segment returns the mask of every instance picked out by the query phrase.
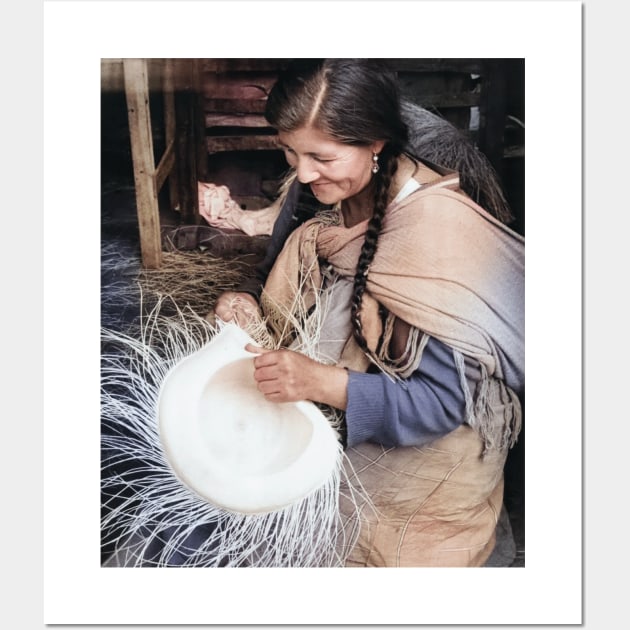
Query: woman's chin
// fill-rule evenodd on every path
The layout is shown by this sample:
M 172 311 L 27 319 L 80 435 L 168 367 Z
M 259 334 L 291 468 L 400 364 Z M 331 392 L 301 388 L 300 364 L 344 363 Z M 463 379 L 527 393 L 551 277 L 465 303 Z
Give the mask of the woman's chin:
M 319 202 L 326 205 L 331 205 L 337 203 L 340 199 L 340 195 L 329 189 L 329 185 L 326 184 L 314 185 L 311 184 L 311 190 Z

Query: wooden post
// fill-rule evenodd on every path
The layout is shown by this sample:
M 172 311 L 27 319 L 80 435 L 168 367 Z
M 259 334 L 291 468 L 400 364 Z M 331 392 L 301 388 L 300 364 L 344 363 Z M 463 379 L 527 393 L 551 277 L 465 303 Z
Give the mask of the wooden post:
M 208 171 L 208 152 L 205 135 L 206 135 L 206 126 L 203 89 L 203 64 L 198 58 L 193 61 L 193 86 L 195 98 L 194 101 L 195 131 L 195 143 L 197 151 L 196 168 L 197 180 L 204 181 L 207 179 Z M 197 205 L 197 214 L 198 212 L 198 203 Z
M 197 191 L 199 154 L 197 145 L 198 137 L 198 95 L 196 91 L 197 80 L 195 76 L 195 65 L 192 60 L 178 60 L 179 70 L 177 74 L 179 82 L 175 96 L 176 134 L 176 141 L 175 145 L 177 174 L 179 190 L 178 191 L 182 224 L 198 224 L 200 220 Z
M 147 63 L 145 59 L 123 59 L 125 90 L 127 104 L 137 208 L 142 262 L 144 268 L 158 269 L 161 264 L 161 244 L 159 210 L 157 192 L 155 163 L 150 113 Z
M 175 95 L 174 70 L 173 59 L 166 59 L 164 66 L 163 88 L 164 94 L 165 128 L 165 134 L 166 146 L 172 150 L 174 156 L 174 147 L 176 139 Z M 169 178 L 169 197 L 172 210 L 180 211 L 178 175 L 176 168 L 171 168 Z

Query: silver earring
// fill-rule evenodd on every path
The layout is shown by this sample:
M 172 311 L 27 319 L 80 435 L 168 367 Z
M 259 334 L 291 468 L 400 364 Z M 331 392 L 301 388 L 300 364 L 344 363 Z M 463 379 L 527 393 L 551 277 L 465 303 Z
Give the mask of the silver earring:
M 376 174 L 379 170 L 380 168 L 378 162 L 378 155 L 377 153 L 373 153 L 372 161 L 373 161 L 372 169 L 371 169 L 373 174 Z

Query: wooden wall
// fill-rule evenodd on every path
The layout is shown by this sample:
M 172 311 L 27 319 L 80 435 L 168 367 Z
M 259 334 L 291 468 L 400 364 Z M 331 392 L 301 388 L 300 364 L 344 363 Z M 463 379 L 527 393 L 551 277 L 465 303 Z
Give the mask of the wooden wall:
M 196 163 L 189 170 L 200 180 L 207 180 L 217 173 L 225 173 L 231 163 L 237 168 L 266 169 L 258 182 L 264 186 L 284 164 L 275 148 L 274 131 L 267 125 L 263 115 L 267 95 L 281 67 L 289 59 L 260 58 L 256 59 L 174 59 L 172 88 L 176 95 L 180 136 L 196 146 L 195 151 L 189 146 L 183 153 Z M 524 59 L 386 59 L 398 74 L 403 94 L 406 98 L 441 115 L 468 134 L 487 156 L 503 181 L 507 197 L 517 218 L 515 228 L 524 234 Z M 102 91 L 113 102 L 123 88 L 122 59 L 103 59 L 102 64 Z M 164 59 L 149 59 L 149 89 L 157 96 L 163 88 Z M 156 152 L 160 151 L 160 102 L 156 99 L 154 128 Z M 192 196 L 184 200 L 187 207 L 196 202 Z M 188 218 L 194 220 L 194 207 L 187 211 Z M 103 125 L 107 124 L 108 111 L 103 111 Z
M 459 128 L 469 131 L 500 170 L 499 162 L 507 148 L 504 133 L 508 111 L 515 103 L 508 98 L 520 88 L 509 80 L 522 73 L 523 59 L 387 59 L 387 63 L 398 73 L 403 94 L 408 99 L 442 115 Z M 202 65 L 202 86 L 209 151 L 274 148 L 269 136 L 270 131 L 263 118 L 266 96 L 274 81 L 279 68 L 287 59 L 239 59 L 231 60 L 204 59 Z M 470 128 L 472 108 L 479 108 L 479 127 Z M 523 115 L 521 107 L 517 114 Z

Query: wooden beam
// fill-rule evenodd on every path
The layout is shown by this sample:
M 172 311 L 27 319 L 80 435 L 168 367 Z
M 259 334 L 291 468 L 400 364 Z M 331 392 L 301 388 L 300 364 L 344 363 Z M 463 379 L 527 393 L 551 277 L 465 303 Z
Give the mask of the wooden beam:
M 175 161 L 175 150 L 174 152 L 175 139 L 173 138 L 168 144 L 156 169 L 155 175 L 156 187 L 156 191 L 160 191 L 166 179 L 171 173 L 173 169 Z
M 154 156 L 149 103 L 148 77 L 146 59 L 123 59 L 125 90 L 127 105 L 138 218 L 142 263 L 144 267 L 154 269 L 161 265 L 161 243 Z
M 202 93 L 202 61 L 198 59 L 194 59 L 192 66 L 193 80 L 193 100 L 192 104 L 193 130 L 194 134 L 193 139 L 196 151 L 196 180 L 194 184 L 195 198 L 197 201 L 197 181 L 205 181 L 207 177 L 208 167 L 208 155 L 205 144 L 206 126 L 204 112 L 204 99 Z M 198 217 L 198 203 L 195 201 L 195 213 Z
M 165 139 L 167 147 L 165 153 L 173 151 L 173 161 L 169 173 L 169 194 L 170 206 L 172 210 L 178 211 L 180 207 L 179 193 L 178 174 L 177 170 L 174 166 L 174 147 L 176 139 L 176 126 L 175 103 L 174 90 L 175 92 L 174 71 L 174 64 L 172 59 L 166 59 L 164 64 L 163 89 L 164 109 Z M 165 155 L 162 159 L 164 162 Z
M 217 127 L 236 127 L 259 128 L 267 128 L 271 129 L 270 125 L 262 115 L 244 114 L 219 114 L 205 113 L 205 124 L 206 128 Z
M 209 154 L 228 151 L 268 150 L 279 150 L 276 135 L 244 135 L 242 136 L 207 136 L 206 141 L 207 149 Z
M 266 99 L 251 100 L 238 98 L 230 99 L 209 98 L 205 97 L 203 102 L 205 111 L 209 113 L 220 113 L 231 114 L 235 113 L 254 114 L 264 114 L 266 105 Z
M 197 192 L 200 170 L 203 171 L 203 165 L 200 161 L 201 147 L 205 149 L 203 138 L 199 138 L 200 128 L 203 124 L 203 117 L 199 108 L 198 77 L 198 65 L 192 60 L 186 60 L 186 65 L 183 60 L 178 60 L 182 88 L 176 86 L 175 99 L 176 133 L 175 151 L 178 174 L 179 195 L 181 222 L 185 224 L 197 224 L 201 221 L 198 209 L 198 197 Z M 208 159 L 204 150 L 203 160 Z

